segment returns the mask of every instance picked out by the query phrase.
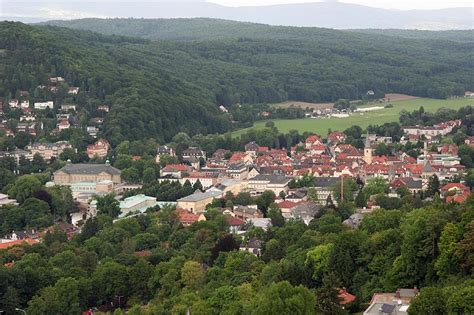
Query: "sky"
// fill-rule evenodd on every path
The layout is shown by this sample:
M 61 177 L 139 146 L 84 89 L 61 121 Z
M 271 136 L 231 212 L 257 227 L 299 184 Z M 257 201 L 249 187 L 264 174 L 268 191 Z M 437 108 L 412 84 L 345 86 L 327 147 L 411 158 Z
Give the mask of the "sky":
M 474 4 L 474 0 L 344 0 L 339 2 L 359 4 L 373 7 L 391 9 L 399 9 L 403 10 L 416 9 L 436 9 L 460 7 L 472 7 Z M 266 5 L 290 3 L 315 2 L 319 2 L 316 0 L 207 0 L 210 2 L 216 3 L 228 6 Z M 328 0 L 334 2 L 334 0 Z

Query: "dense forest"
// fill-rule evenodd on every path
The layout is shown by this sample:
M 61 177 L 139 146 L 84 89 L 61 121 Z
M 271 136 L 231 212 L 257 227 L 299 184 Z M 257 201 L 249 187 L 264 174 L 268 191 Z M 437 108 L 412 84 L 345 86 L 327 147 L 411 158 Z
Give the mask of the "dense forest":
M 394 292 L 398 288 L 421 288 L 420 294 L 411 304 L 408 314 L 472 314 L 474 293 L 472 281 L 474 229 L 474 200 L 472 196 L 464 205 L 444 204 L 437 198 L 424 202 L 408 193 L 397 210 L 378 209 L 364 218 L 359 229 L 353 230 L 341 223 L 347 216 L 342 203 L 338 208 L 330 205 L 322 209 L 320 216 L 307 226 L 300 220 L 285 221 L 278 208 L 271 204 L 276 196 L 268 191 L 255 202 L 262 209 L 264 200 L 273 226 L 267 230 L 250 226 L 245 237 L 229 234 L 227 219 L 212 204 L 206 211 L 207 221 L 194 223 L 189 227 L 182 227 L 173 208 L 151 209 L 145 214 L 111 223 L 119 211 L 117 202 L 111 194 L 98 198 L 98 216 L 85 222 L 81 233 L 68 240 L 65 233 L 58 229 L 48 232 L 41 244 L 0 250 L 0 308 L 8 314 L 15 314 L 15 307 L 27 308 L 27 314 L 78 314 L 84 309 L 96 306 L 105 311 L 121 307 L 132 307 L 127 313 L 132 315 L 185 314 L 188 308 L 194 314 L 347 314 L 364 310 L 373 292 Z M 9 188 L 24 199 L 23 205 L 4 209 L 2 214 L 16 220 L 23 218 L 38 226 L 45 226 L 51 218 L 50 210 L 57 216 L 66 205 L 57 203 L 60 192 L 46 189 L 33 174 L 17 178 Z M 253 237 L 263 241 L 261 258 L 238 248 Z M 337 287 L 357 295 L 357 299 L 343 309 L 339 304 Z M 254 203 L 245 192 L 236 196 L 226 195 L 225 203 Z M 363 188 L 380 190 L 377 179 Z M 112 314 L 120 315 L 125 313 L 118 309 Z
M 359 29 L 335 31 L 327 28 L 307 27 L 275 26 L 254 23 L 217 19 L 204 18 L 154 19 L 132 19 L 119 18 L 109 19 L 87 18 L 74 20 L 59 20 L 40 23 L 82 30 L 88 30 L 110 35 L 123 35 L 144 38 L 154 40 L 198 40 L 238 38 L 292 39 L 307 40 L 317 40 L 327 37 L 336 32 L 341 36 L 361 38 L 367 38 L 364 34 L 372 34 L 377 41 L 386 40 L 385 36 L 393 36 L 416 39 L 445 40 L 463 42 L 473 42 L 473 30 L 434 31 L 391 29 Z
M 28 90 L 35 100 L 41 100 L 35 88 L 51 76 L 63 76 L 71 85 L 80 87 L 81 92 L 77 98 L 78 105 L 91 113 L 98 104 L 106 103 L 112 106 L 105 122 L 105 136 L 115 145 L 126 139 L 133 140 L 154 137 L 161 142 L 168 141 L 180 130 L 190 134 L 222 133 L 232 128 L 231 115 L 218 112 L 218 105 L 234 108 L 239 104 L 252 104 L 278 102 L 288 100 L 313 101 L 334 101 L 341 98 L 358 99 L 364 96 L 368 90 L 374 90 L 380 98 L 386 92 L 396 92 L 426 97 L 444 98 L 474 89 L 472 74 L 473 44 L 447 41 L 400 39 L 395 46 L 391 37 L 312 28 L 276 28 L 268 26 L 215 20 L 162 20 L 106 20 L 84 21 L 97 26 L 96 31 L 115 33 L 126 35 L 146 34 L 163 28 L 168 29 L 168 40 L 178 33 L 193 38 L 192 29 L 207 36 L 192 41 L 161 40 L 157 41 L 82 31 L 50 26 L 28 26 L 23 24 L 5 22 L 0 24 L 0 47 L 3 57 L 0 61 L 0 97 L 8 98 L 17 95 L 20 90 Z M 216 32 L 224 33 L 231 28 L 233 36 L 221 37 Z M 125 23 L 130 26 L 116 26 Z

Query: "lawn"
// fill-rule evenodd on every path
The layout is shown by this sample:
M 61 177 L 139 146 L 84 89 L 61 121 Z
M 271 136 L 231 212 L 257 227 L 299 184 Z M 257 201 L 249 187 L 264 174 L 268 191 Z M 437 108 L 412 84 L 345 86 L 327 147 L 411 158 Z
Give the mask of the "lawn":
M 293 128 L 300 132 L 309 131 L 322 135 L 326 135 L 329 128 L 341 131 L 353 125 L 358 125 L 364 129 L 371 124 L 382 124 L 388 122 L 398 122 L 400 111 L 404 109 L 410 111 L 417 109 L 422 105 L 426 112 L 433 112 L 442 107 L 457 109 L 464 106 L 470 105 L 474 106 L 474 99 L 456 98 L 445 100 L 430 99 L 420 98 L 421 99 L 408 100 L 392 101 L 393 108 L 385 108 L 370 112 L 353 114 L 347 118 L 314 119 L 310 118 L 289 120 L 281 119 L 273 120 L 276 126 L 281 132 L 286 133 Z M 253 127 L 258 129 L 265 128 L 265 124 L 269 120 L 263 120 L 255 123 Z M 246 132 L 250 128 L 234 131 L 233 136 L 238 136 Z M 374 103 L 367 106 L 383 106 L 389 103 Z

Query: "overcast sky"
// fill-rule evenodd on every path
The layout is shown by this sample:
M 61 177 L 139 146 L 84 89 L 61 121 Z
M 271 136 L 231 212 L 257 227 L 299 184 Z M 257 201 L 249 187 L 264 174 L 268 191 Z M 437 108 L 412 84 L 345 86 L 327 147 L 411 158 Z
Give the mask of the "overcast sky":
M 381 8 L 402 9 L 435 9 L 459 7 L 472 7 L 474 2 L 471 0 L 343 0 L 339 2 L 353 3 Z M 318 2 L 314 0 L 209 0 L 207 1 L 228 6 L 257 5 L 265 5 L 289 3 Z

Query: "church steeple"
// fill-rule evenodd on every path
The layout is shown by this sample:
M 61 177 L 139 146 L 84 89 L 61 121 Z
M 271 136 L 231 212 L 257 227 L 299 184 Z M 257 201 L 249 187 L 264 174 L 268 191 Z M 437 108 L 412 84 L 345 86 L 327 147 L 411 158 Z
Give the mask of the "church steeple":
M 372 162 L 373 153 L 373 149 L 372 149 L 369 137 L 369 134 L 367 130 L 367 132 L 365 141 L 364 156 L 364 160 L 367 164 L 371 164 Z

